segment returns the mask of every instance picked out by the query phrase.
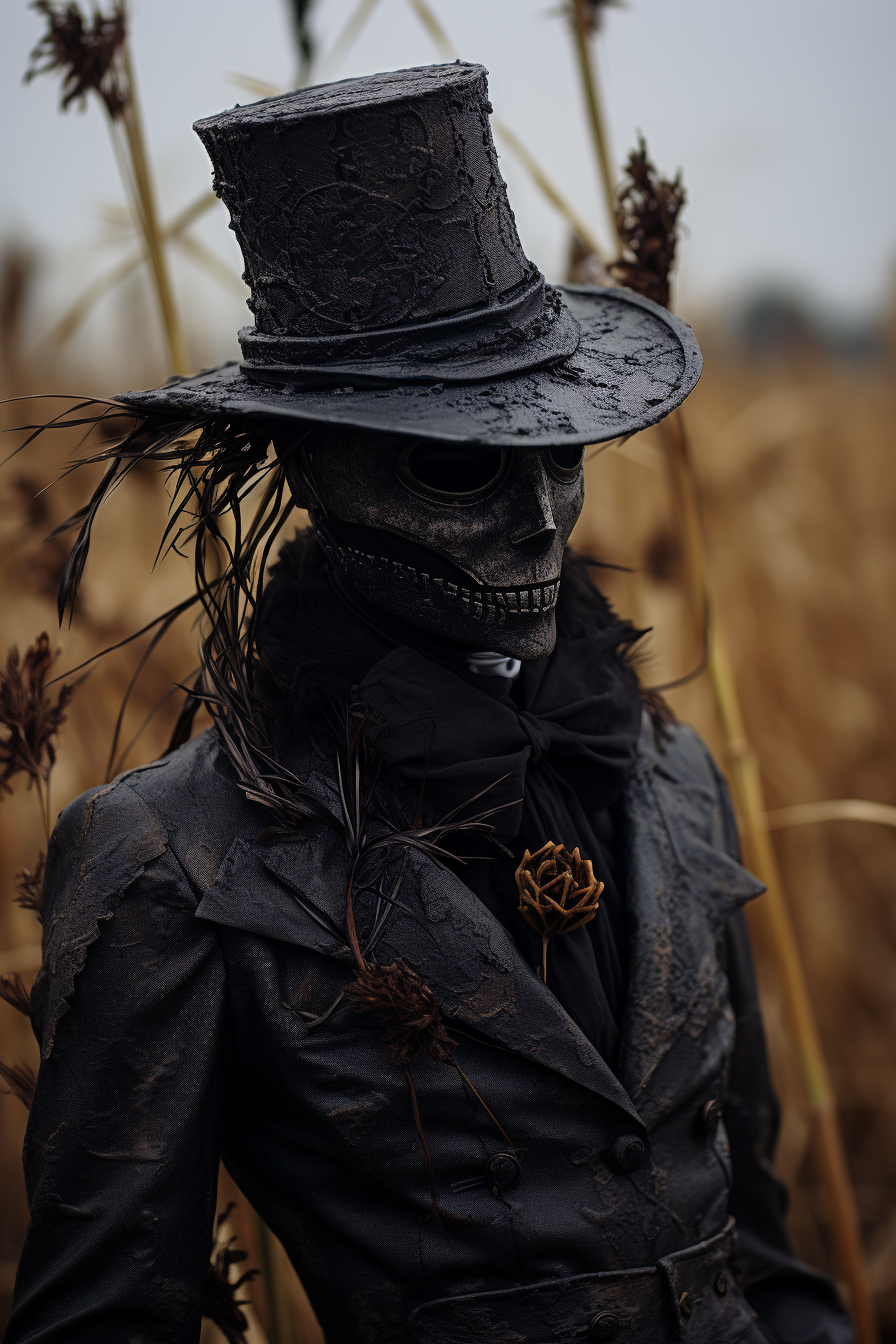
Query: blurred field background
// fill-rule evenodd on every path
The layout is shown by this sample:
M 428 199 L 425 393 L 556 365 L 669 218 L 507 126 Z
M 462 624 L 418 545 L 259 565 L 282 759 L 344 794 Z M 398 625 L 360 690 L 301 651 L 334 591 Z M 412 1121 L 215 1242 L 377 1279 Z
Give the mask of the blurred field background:
M 758 752 L 770 810 L 841 798 L 896 805 L 896 467 L 892 461 L 896 396 L 896 299 L 892 274 L 881 268 L 875 303 L 842 305 L 780 280 L 713 304 L 692 279 L 685 315 L 693 321 L 706 356 L 706 373 L 686 407 L 706 536 L 715 612 L 730 644 L 750 742 Z M 775 830 L 774 837 L 837 1096 L 873 1290 L 885 1341 L 896 1336 L 896 830 L 842 819 Z M 20 456 L 0 471 L 0 654 L 49 630 L 64 670 L 130 634 L 191 589 L 190 565 L 171 556 L 150 572 L 167 505 L 164 483 L 151 472 L 133 473 L 99 525 L 74 624 L 56 635 L 55 592 L 68 544 L 42 540 L 86 499 L 90 483 L 78 475 L 51 488 L 79 442 L 68 434 Z M 91 310 L 69 340 L 50 339 L 67 305 L 135 247 L 126 211 L 105 202 L 89 251 L 38 248 L 28 230 L 8 231 L 0 252 L 0 364 L 3 397 L 69 392 L 103 395 L 160 381 L 168 373 L 145 271 L 137 270 Z M 648 685 L 674 682 L 699 667 L 702 653 L 688 613 L 680 527 L 659 432 L 651 431 L 589 457 L 587 504 L 573 543 L 610 564 L 601 581 L 621 611 L 650 629 L 642 675 Z M 756 949 L 776 1082 L 785 1108 L 778 1166 L 792 1190 L 791 1231 L 804 1258 L 836 1273 L 805 1105 L 774 964 L 761 940 Z M 95 665 L 76 693 L 53 776 L 53 811 L 105 777 L 118 706 L 148 641 L 144 639 Z M 0 972 L 18 971 L 30 985 L 39 964 L 39 924 L 12 901 L 16 872 L 33 865 L 45 844 L 35 795 L 19 788 L 0 809 Z M 278 1249 L 239 1201 L 222 1235 L 235 1233 L 266 1277 L 246 1290 L 255 1303 L 248 1339 L 279 1344 L 309 1344 L 320 1337 Z M 201 282 L 184 269 L 184 248 L 174 288 L 184 315 L 191 368 L 230 355 L 235 329 L 245 319 L 234 255 L 210 249 Z M 15 1096 L 0 1099 L 0 1326 L 6 1319 L 27 1210 L 20 1163 L 26 1112 Z M 151 659 L 130 701 L 119 743 L 125 749 L 157 704 L 196 665 L 195 632 L 186 619 Z M 668 693 L 676 712 L 703 732 L 726 770 L 730 765 L 704 674 Z M 541 201 L 531 183 L 519 192 L 511 190 L 527 250 L 555 281 L 575 264 L 578 279 L 590 274 L 563 221 L 564 249 L 538 255 L 539 227 L 527 238 L 526 202 Z M 176 693 L 166 700 L 114 771 L 152 759 L 164 750 L 181 702 Z M 37 1065 L 37 1051 L 26 1020 L 0 1001 L 0 1059 Z M 342 73 L 440 59 L 421 37 L 409 60 L 403 26 L 395 61 L 370 48 Z M 45 399 L 3 406 L 2 427 L 48 417 L 57 407 Z M 563 184 L 599 237 L 604 226 L 592 187 L 577 197 L 575 179 Z M 261 79 L 281 77 L 283 57 L 272 53 L 270 65 L 245 72 Z M 580 174 L 591 182 L 596 173 L 585 143 Z M 89 182 L 93 165 L 87 152 L 77 170 Z M 36 86 L 28 96 L 48 103 L 52 90 Z M 540 97 L 553 107 L 550 70 Z M 167 189 L 164 163 L 156 167 L 161 196 Z M 223 1177 L 221 1207 L 236 1195 Z M 199 172 L 193 182 L 197 199 L 208 183 Z M 223 1338 L 206 1322 L 204 1344 Z M 59 124 L 76 144 L 71 115 Z M 374 41 L 387 45 L 392 31 L 381 28 Z M 145 114 L 151 128 L 156 105 L 147 98 Z M 434 5 L 448 26 L 451 8 Z

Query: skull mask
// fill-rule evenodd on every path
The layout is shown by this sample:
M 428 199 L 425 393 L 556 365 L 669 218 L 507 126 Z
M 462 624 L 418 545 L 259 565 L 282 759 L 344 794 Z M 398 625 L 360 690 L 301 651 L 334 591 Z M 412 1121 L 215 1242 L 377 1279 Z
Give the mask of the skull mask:
M 583 504 L 582 447 L 497 449 L 357 431 L 317 430 L 299 455 L 286 454 L 288 481 L 298 504 L 311 504 L 313 521 L 331 562 L 371 604 L 419 628 L 475 650 L 489 650 L 519 659 L 538 659 L 550 653 L 556 638 L 555 615 L 563 551 Z

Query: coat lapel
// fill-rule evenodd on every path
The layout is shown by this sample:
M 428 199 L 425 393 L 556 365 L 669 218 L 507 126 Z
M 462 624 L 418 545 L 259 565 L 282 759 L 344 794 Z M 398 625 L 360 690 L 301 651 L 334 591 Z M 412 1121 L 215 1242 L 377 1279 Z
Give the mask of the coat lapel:
M 719 940 L 729 916 L 765 888 L 724 851 L 720 795 L 703 746 L 690 730 L 679 730 L 665 753 L 656 753 L 648 730 L 640 740 L 637 768 L 625 794 L 628 834 L 627 887 L 631 931 L 630 978 L 618 1078 L 522 957 L 508 933 L 459 878 L 410 849 L 397 898 L 404 908 L 392 910 L 373 956 L 380 965 L 399 958 L 416 970 L 432 989 L 445 1015 L 474 1029 L 509 1050 L 564 1075 L 619 1107 L 638 1126 L 661 1106 L 649 1085 L 677 1040 L 698 1039 L 713 1019 L 727 1012 L 727 985 L 719 964 Z M 276 940 L 309 948 L 352 965 L 343 935 L 349 858 L 337 834 L 312 825 L 294 838 L 273 842 L 236 840 L 198 908 L 196 916 Z M 357 904 L 362 945 L 370 929 L 372 897 Z
M 721 794 L 702 742 L 688 729 L 679 729 L 666 753 L 658 754 L 649 735 L 642 735 L 638 764 L 625 796 L 628 825 L 628 908 L 631 934 L 629 991 L 623 1028 L 619 1078 L 647 1121 L 664 1108 L 661 1097 L 651 1097 L 651 1081 L 676 1042 L 700 1039 L 711 1026 L 725 1019 L 725 1030 L 733 1033 L 726 979 L 720 963 L 720 942 L 726 922 L 741 906 L 764 891 L 764 886 L 725 852 Z M 689 1087 L 688 1079 L 682 1077 L 675 1086 Z
M 391 911 L 373 957 L 381 965 L 400 959 L 419 973 L 431 988 L 445 1016 L 469 1026 L 509 1050 L 568 1077 L 624 1110 L 638 1128 L 642 1124 L 623 1087 L 585 1036 L 521 956 L 507 932 L 460 879 L 415 850 L 409 850 L 397 898 L 403 907 Z M 236 840 L 231 848 L 214 883 L 207 889 L 197 911 L 198 917 L 318 951 L 351 964 L 353 960 L 339 932 L 345 925 L 345 895 L 349 873 L 349 858 L 336 835 L 311 827 L 299 839 L 270 843 Z M 368 896 L 356 902 L 362 945 L 371 927 L 373 898 Z

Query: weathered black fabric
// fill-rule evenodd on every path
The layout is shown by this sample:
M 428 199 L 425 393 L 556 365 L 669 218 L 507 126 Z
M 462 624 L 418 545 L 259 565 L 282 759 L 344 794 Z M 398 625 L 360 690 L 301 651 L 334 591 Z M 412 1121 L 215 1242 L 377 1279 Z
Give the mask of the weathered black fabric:
M 814 1344 L 848 1344 L 852 1331 L 831 1285 L 783 1249 L 765 1103 L 727 1094 L 727 1079 L 765 1076 L 753 985 L 724 948 L 735 910 L 760 889 L 733 859 L 734 824 L 724 789 L 696 736 L 680 727 L 661 756 L 646 725 L 622 800 L 631 937 L 629 987 L 617 1077 L 532 971 L 500 924 L 459 878 L 412 854 L 376 959 L 404 959 L 431 987 L 458 1042 L 457 1061 L 508 1132 L 523 1169 L 518 1187 L 495 1195 L 484 1178 L 484 1162 L 507 1143 L 452 1067 L 422 1060 L 411 1067 L 445 1221 L 430 1218 L 429 1184 L 403 1073 L 394 1063 L 377 1020 L 344 1006 L 316 1029 L 301 1014 L 323 1014 L 352 976 L 352 959 L 336 934 L 344 919 L 348 855 L 335 833 L 312 825 L 302 839 L 270 839 L 268 816 L 240 794 L 210 732 L 157 763 L 86 795 L 62 815 L 49 850 L 44 963 L 35 988 L 35 1025 L 43 1055 L 24 1153 L 31 1219 L 5 1344 L 195 1344 L 220 1155 L 292 1257 L 332 1344 L 454 1344 L 440 1299 L 463 1298 L 464 1319 L 484 1322 L 482 1340 L 498 1337 L 505 1294 L 526 1294 L 531 1328 L 516 1344 L 545 1344 L 539 1327 L 563 1283 L 587 1275 L 570 1339 L 582 1337 L 593 1300 L 617 1304 L 619 1274 L 663 1274 L 713 1294 L 695 1247 L 725 1232 L 733 1179 L 765 1191 L 743 1205 L 760 1216 L 739 1229 L 728 1294 L 685 1319 L 669 1296 L 652 1317 L 641 1289 L 620 1311 L 642 1316 L 632 1344 L 743 1344 L 741 1281 L 785 1344 L 796 1344 L 803 1325 L 786 1334 L 788 1302 L 811 1314 Z M 332 760 L 308 750 L 308 778 L 332 801 Z M 716 1098 L 736 1117 L 730 1150 L 724 1125 L 707 1131 L 703 1108 Z M 646 1144 L 642 1166 L 626 1173 L 614 1155 L 633 1136 Z M 357 902 L 362 937 L 371 924 L 372 900 Z
M 466 678 L 428 662 L 413 650 L 398 649 L 373 666 L 360 686 L 361 697 L 377 709 L 388 727 L 381 748 L 401 777 L 423 788 L 428 815 L 434 820 L 459 808 L 462 817 L 486 807 L 499 809 L 492 819 L 498 837 L 512 853 L 485 855 L 468 837 L 460 836 L 455 844 L 469 859 L 454 870 L 508 929 L 533 969 L 542 961 L 541 939 L 519 914 L 514 873 L 526 848 L 533 852 L 548 840 L 579 848 L 605 886 L 597 916 L 587 926 L 554 939 L 550 946 L 548 983 L 569 1014 L 612 1067 L 616 1065 L 625 992 L 624 962 L 627 937 L 622 897 L 614 875 L 616 847 L 609 808 L 619 798 L 633 769 L 641 712 L 636 679 L 614 654 L 619 631 L 611 630 L 558 649 L 552 657 L 524 667 L 517 684 L 473 674 Z
M 467 1344 L 506 1337 L 522 1344 L 582 1340 L 596 1311 L 613 1314 L 633 1344 L 848 1344 L 852 1327 L 831 1283 L 796 1260 L 782 1224 L 783 1197 L 771 1169 L 776 1119 L 741 907 L 761 888 L 737 863 L 737 840 L 725 786 L 697 736 L 678 726 L 661 754 L 645 720 L 615 812 L 627 910 L 629 965 L 618 1062 L 614 1070 L 539 978 L 507 930 L 465 881 L 415 851 L 389 862 L 385 890 L 401 873 L 400 893 L 371 955 L 382 966 L 400 959 L 430 986 L 456 1043 L 456 1061 L 488 1107 L 487 1111 L 455 1068 L 424 1057 L 410 1065 L 444 1219 L 432 1219 L 429 1180 L 405 1079 L 375 1018 L 338 999 L 354 975 L 343 929 L 350 857 L 337 831 L 316 823 L 289 837 L 271 834 L 269 814 L 243 796 L 212 733 L 79 799 L 59 819 L 48 854 L 43 964 L 33 991 L 34 1023 L 43 1056 L 23 1155 L 31 1217 L 5 1344 L 196 1344 L 220 1157 L 288 1250 L 332 1344 Z M 307 719 L 284 725 L 292 758 L 323 803 L 336 806 L 334 759 L 328 730 L 326 622 L 322 641 L 305 654 L 309 685 L 296 699 Z M 518 1185 L 501 1191 L 486 1178 L 486 1163 L 510 1141 L 522 1171 Z M 375 891 L 355 898 L 359 937 L 369 939 L 378 908 Z M 284 683 L 286 638 L 267 643 L 272 691 Z M 352 686 L 364 672 L 351 648 L 335 682 Z M 644 1146 L 640 1164 L 623 1161 L 634 1139 Z M 723 1123 L 705 1123 L 711 1102 L 723 1104 Z M 326 602 L 308 589 L 296 604 Z
M 288 384 L 267 387 L 253 380 L 233 361 L 189 378 L 172 378 L 159 388 L 125 393 L 115 399 L 137 412 L 188 418 L 222 416 L 236 421 L 270 419 L 297 429 L 321 423 L 367 430 L 413 434 L 444 442 L 515 448 L 602 442 L 638 431 L 656 423 L 684 401 L 701 375 L 702 357 L 690 326 L 658 305 L 628 290 L 558 286 L 564 304 L 582 328 L 578 351 L 559 367 L 506 376 L 493 382 L 426 386 L 411 384 L 391 392 L 355 385 L 343 373 L 344 385 L 334 389 L 306 389 Z
M 541 939 L 521 916 L 514 874 L 526 848 L 533 852 L 548 840 L 579 848 L 604 886 L 597 917 L 589 925 L 552 941 L 549 985 L 568 1013 L 613 1068 L 617 1062 L 624 1000 L 627 933 L 619 870 L 621 861 L 612 811 L 633 770 L 641 716 L 639 681 L 620 652 L 638 637 L 633 626 L 617 618 L 588 577 L 583 560 L 567 553 L 558 606 L 558 642 L 551 657 L 526 664 L 513 682 L 468 671 L 461 648 L 413 630 L 400 621 L 364 604 L 338 572 L 328 574 L 316 567 L 313 538 L 304 537 L 288 549 L 269 591 L 261 644 L 276 643 L 279 663 L 294 669 L 299 650 L 316 645 L 321 606 L 326 609 L 321 647 L 306 655 L 316 661 L 326 649 L 336 678 L 351 676 L 359 698 L 378 712 L 380 747 L 396 774 L 423 798 L 426 817 L 432 822 L 457 809 L 465 816 L 493 807 L 495 834 L 511 854 L 464 836 L 454 846 L 467 858 L 453 868 L 506 927 L 533 969 L 542 961 Z M 299 587 L 322 592 L 306 613 L 299 606 Z M 309 559 L 313 569 L 299 578 Z

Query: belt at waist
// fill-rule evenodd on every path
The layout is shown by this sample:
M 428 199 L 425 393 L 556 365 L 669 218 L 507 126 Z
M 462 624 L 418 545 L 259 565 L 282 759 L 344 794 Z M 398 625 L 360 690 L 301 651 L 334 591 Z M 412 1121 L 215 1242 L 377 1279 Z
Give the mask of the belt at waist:
M 619 1339 L 620 1344 L 746 1344 L 756 1318 L 733 1279 L 728 1264 L 734 1241 L 734 1219 L 730 1219 L 724 1231 L 712 1238 L 665 1257 L 652 1266 L 545 1280 L 518 1288 L 443 1298 L 421 1305 L 408 1320 L 408 1337 L 412 1344 L 599 1344 Z

